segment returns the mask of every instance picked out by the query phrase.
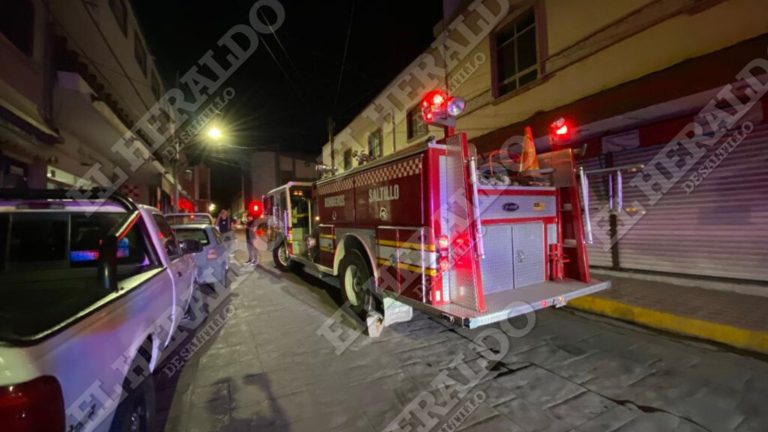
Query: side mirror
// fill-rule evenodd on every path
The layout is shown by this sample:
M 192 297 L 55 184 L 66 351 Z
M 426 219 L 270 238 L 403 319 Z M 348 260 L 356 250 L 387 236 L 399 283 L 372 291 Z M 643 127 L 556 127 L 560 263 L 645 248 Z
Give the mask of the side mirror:
M 180 246 L 182 250 L 183 254 L 189 254 L 198 253 L 203 251 L 203 247 L 201 243 L 197 240 L 191 239 L 185 239 L 180 242 Z
M 99 246 L 98 277 L 100 286 L 108 291 L 115 291 L 117 288 L 117 260 L 118 240 L 116 236 L 111 235 L 102 238 Z

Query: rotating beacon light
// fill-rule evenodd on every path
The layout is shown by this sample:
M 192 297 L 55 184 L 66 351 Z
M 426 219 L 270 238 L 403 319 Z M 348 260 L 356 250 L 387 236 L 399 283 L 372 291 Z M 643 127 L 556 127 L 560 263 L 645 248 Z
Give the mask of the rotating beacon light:
M 550 124 L 549 129 L 550 129 L 549 134 L 550 142 L 552 149 L 560 149 L 564 142 L 568 141 L 573 137 L 575 126 L 572 120 L 563 117 L 561 117 Z
M 450 127 L 454 127 L 456 117 L 464 111 L 465 105 L 464 99 L 452 96 L 440 89 L 436 89 L 427 93 L 421 102 L 422 116 L 425 123 L 430 124 L 435 124 Z
M 249 203 L 248 210 L 249 214 L 255 218 L 257 218 L 257 219 L 261 217 L 263 213 L 263 207 L 264 209 L 262 202 L 258 200 L 253 200 Z

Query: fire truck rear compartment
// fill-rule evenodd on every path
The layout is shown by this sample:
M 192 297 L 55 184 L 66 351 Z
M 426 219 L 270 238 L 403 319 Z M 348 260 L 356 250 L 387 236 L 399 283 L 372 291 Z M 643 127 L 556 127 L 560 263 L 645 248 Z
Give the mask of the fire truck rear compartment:
M 558 307 L 563 306 L 571 299 L 603 290 L 610 287 L 610 282 L 593 280 L 589 284 L 573 280 L 555 282 L 545 281 L 520 288 L 504 290 L 485 294 L 486 312 L 480 312 L 455 304 L 456 303 L 433 307 L 448 321 L 468 328 L 474 328 L 505 320 L 517 316 L 528 314 L 534 311 L 552 306 Z
M 544 223 L 530 223 L 494 225 L 485 226 L 484 240 L 485 256 L 481 263 L 483 290 L 486 296 L 508 290 L 519 289 L 527 286 L 545 281 Z

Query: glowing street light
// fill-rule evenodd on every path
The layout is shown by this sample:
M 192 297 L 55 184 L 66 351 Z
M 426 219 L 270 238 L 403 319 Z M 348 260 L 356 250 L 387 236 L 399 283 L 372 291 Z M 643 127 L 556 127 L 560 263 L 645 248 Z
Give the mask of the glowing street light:
M 210 213 L 216 212 L 215 211 L 217 207 L 215 203 L 211 203 L 208 208 L 209 212 Z
M 221 129 L 215 126 L 213 126 L 209 128 L 207 132 L 207 136 L 212 139 L 217 141 L 220 140 L 223 136 Z

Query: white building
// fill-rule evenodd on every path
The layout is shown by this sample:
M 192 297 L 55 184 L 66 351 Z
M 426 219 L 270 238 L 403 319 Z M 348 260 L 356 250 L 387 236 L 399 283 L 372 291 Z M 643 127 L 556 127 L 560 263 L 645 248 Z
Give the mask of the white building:
M 69 1 L 65 0 L 11 0 L 4 2 L 0 26 L 0 106 L 2 117 L 0 121 L 0 178 L 7 187 L 22 183 L 32 187 L 71 187 L 96 165 L 107 181 L 123 183 L 122 189 L 139 201 L 168 208 L 172 195 L 173 179 L 167 167 L 155 156 L 136 169 L 112 147 L 158 99 L 164 91 L 155 63 L 128 0 Z M 127 173 L 128 179 L 122 182 L 118 173 Z

